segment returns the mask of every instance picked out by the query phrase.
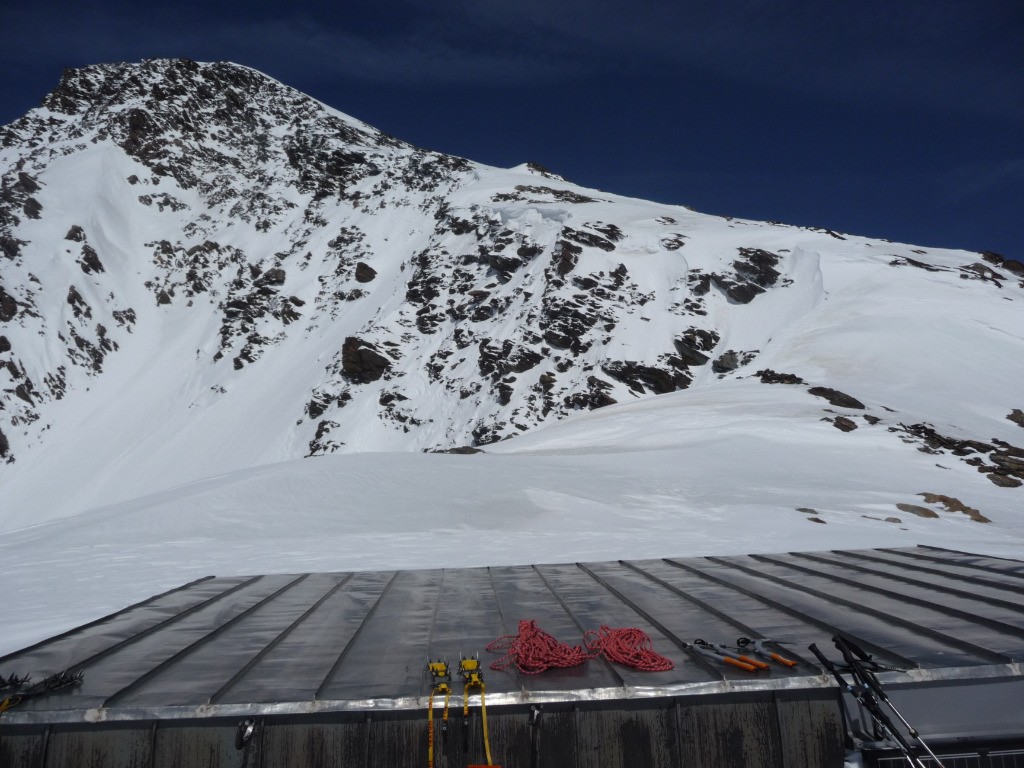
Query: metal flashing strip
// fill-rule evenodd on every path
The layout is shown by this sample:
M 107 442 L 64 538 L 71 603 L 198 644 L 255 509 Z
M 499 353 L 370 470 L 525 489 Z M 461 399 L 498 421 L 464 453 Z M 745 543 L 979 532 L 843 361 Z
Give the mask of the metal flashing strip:
M 428 696 L 413 696 L 336 700 L 320 699 L 294 702 L 209 704 L 164 706 L 140 706 L 51 711 L 20 711 L 15 708 L 5 712 L 0 724 L 22 725 L 68 723 L 98 723 L 209 718 L 263 715 L 289 715 L 422 710 L 427 707 Z M 752 678 L 745 680 L 710 680 L 696 683 L 571 689 L 562 691 L 487 693 L 488 707 L 557 703 L 628 701 L 696 695 L 733 694 L 827 689 L 836 687 L 831 676 L 817 675 L 783 678 Z M 889 690 L 915 685 L 948 683 L 952 685 L 1003 681 L 1024 678 L 1024 665 L 1015 663 L 982 667 L 951 668 L 934 670 L 911 670 L 906 673 L 885 673 L 879 677 Z

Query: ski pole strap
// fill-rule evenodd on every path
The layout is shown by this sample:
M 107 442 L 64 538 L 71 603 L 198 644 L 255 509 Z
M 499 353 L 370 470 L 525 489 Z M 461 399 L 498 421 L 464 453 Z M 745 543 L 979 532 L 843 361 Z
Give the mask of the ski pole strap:
M 531 727 L 531 768 L 539 768 L 540 764 L 540 754 L 539 731 L 540 719 L 542 712 L 542 706 L 534 703 L 531 707 L 530 725 Z
M 862 678 L 856 673 L 860 665 L 859 660 L 853 658 L 854 654 L 837 642 L 836 644 L 853 670 L 855 684 L 847 683 L 836 666 L 822 654 L 814 643 L 808 647 L 828 670 L 834 675 L 841 687 L 857 700 L 860 705 L 867 711 L 888 738 L 895 743 L 911 765 L 920 768 L 925 768 L 924 764 L 914 753 L 914 749 L 881 707 L 879 702 L 872 693 L 873 688 L 866 682 L 867 678 Z
M 807 647 L 818 659 L 823 666 L 837 681 L 841 688 L 852 692 L 851 687 L 839 672 L 835 665 L 826 657 L 814 643 Z

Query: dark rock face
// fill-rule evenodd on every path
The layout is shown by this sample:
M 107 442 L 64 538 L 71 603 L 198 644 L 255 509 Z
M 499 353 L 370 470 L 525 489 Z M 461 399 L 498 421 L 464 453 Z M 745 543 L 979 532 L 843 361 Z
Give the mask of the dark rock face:
M 834 427 L 844 432 L 850 432 L 857 429 L 857 424 L 852 420 L 844 416 L 838 416 L 831 420 Z
M 377 272 L 371 267 L 363 262 L 358 262 L 355 267 L 354 276 L 357 282 L 364 283 L 372 282 L 377 275 Z
M 595 409 L 614 404 L 618 402 L 607 393 L 613 388 L 609 383 L 595 376 L 590 376 L 587 380 L 587 391 L 572 394 L 565 398 L 565 405 L 570 408 L 577 409 Z
M 776 254 L 757 248 L 739 248 L 740 257 L 733 262 L 733 272 L 715 273 L 706 276 L 707 280 L 725 294 L 734 303 L 747 304 L 768 288 L 776 284 L 782 274 L 774 268 L 780 263 L 780 257 Z M 701 290 L 706 293 L 708 283 L 704 283 Z
M 14 319 L 18 313 L 18 302 L 9 294 L 5 291 L 3 285 L 0 285 L 0 322 L 8 322 Z
M 984 516 L 976 509 L 968 506 L 958 499 L 947 495 L 924 492 L 919 494 L 924 499 L 925 503 L 936 505 L 942 505 L 948 512 L 960 512 L 966 515 L 976 522 L 988 523 L 992 521 Z
M 762 369 L 755 374 L 761 379 L 762 383 L 771 384 L 803 384 L 804 380 L 797 375 L 785 373 L 778 373 L 770 369 Z
M 823 387 L 812 387 L 807 390 L 812 395 L 826 399 L 831 404 L 837 407 L 856 409 L 864 409 L 865 405 L 858 400 L 846 394 L 834 389 Z
M 105 269 L 99 258 L 98 253 L 87 244 L 81 245 L 81 256 L 78 262 L 80 267 L 85 274 L 102 273 Z
M 751 362 L 756 356 L 758 350 L 747 351 L 728 350 L 712 362 L 712 370 L 716 373 L 722 375 L 733 371 Z
M 610 361 L 602 366 L 602 371 L 611 377 L 627 385 L 633 391 L 639 394 L 663 394 L 686 388 L 690 382 L 690 378 L 678 373 L 674 373 L 650 366 L 643 365 L 634 361 Z
M 1024 412 L 1020 409 L 1014 409 L 1011 413 L 1006 416 L 1007 419 L 1019 426 L 1024 427 Z
M 930 424 L 916 424 L 906 425 L 901 423 L 898 427 L 891 427 L 889 431 L 900 432 L 918 439 L 924 446 L 923 450 L 927 449 L 926 452 L 937 452 L 948 451 L 958 456 L 966 456 L 976 453 L 987 453 L 995 450 L 995 446 L 977 441 L 957 439 L 940 434 Z
M 937 518 L 939 517 L 938 513 L 933 510 L 923 506 L 905 503 L 897 503 L 896 507 L 901 511 L 924 518 Z
M 1012 259 L 1008 259 L 997 253 L 989 251 L 985 251 L 980 254 L 985 261 L 1005 271 L 1012 273 L 1019 279 L 1024 280 L 1024 262 Z
M 948 453 L 962 458 L 965 463 L 974 466 L 995 484 L 1004 487 L 1019 487 L 1024 479 L 1024 449 L 995 438 L 988 442 L 956 438 L 940 434 L 931 424 L 914 424 L 908 425 L 901 423 L 897 426 L 889 427 L 889 431 L 899 434 L 903 441 L 909 443 L 918 443 L 921 451 L 934 454 Z
M 895 257 L 890 263 L 891 266 L 910 266 L 932 272 L 959 272 L 959 278 L 967 280 L 978 280 L 989 283 L 1001 289 L 1005 283 L 1016 279 L 1020 287 L 1024 287 L 1024 263 L 1011 259 L 1007 259 L 996 253 L 987 251 L 980 254 L 985 263 L 978 262 L 962 265 L 956 270 L 943 266 L 922 262 L 906 256 Z
M 342 371 L 345 377 L 355 383 L 365 383 L 378 380 L 391 368 L 392 362 L 386 357 L 381 354 L 371 345 L 355 337 L 347 337 L 342 350 Z
M 685 365 L 694 365 L 699 366 L 707 364 L 710 360 L 710 358 L 697 349 L 692 342 L 684 338 L 679 338 L 674 341 L 674 346 L 677 353 Z

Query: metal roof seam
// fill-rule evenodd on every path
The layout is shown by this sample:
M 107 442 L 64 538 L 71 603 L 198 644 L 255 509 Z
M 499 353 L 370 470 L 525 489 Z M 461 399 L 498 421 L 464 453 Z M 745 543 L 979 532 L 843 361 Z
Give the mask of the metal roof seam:
M 739 621 L 703 600 L 692 595 L 642 569 L 634 564 L 627 561 L 620 560 L 618 562 L 662 587 L 708 612 L 725 622 L 731 624 L 744 634 L 750 636 L 762 634 L 755 629 Z
M 892 614 L 844 599 L 834 594 L 828 594 L 799 583 L 761 572 L 751 568 L 721 558 L 709 557 L 707 559 L 725 566 L 734 568 L 759 578 L 770 580 L 787 588 L 797 590 L 825 600 L 859 610 L 888 622 L 899 625 L 943 643 L 969 652 L 990 661 L 1001 663 L 1011 663 L 1013 659 L 999 652 L 959 639 Z M 891 655 L 890 651 L 884 652 Z
M 271 594 L 258 601 L 202 637 L 178 651 L 146 672 L 126 686 L 107 697 L 101 705 L 101 708 L 108 708 L 117 700 L 126 696 L 152 678 L 201 646 L 218 636 L 235 623 L 310 576 L 306 573 L 299 576 L 286 584 Z
M 770 556 L 750 555 L 751 559 L 774 564 L 826 579 L 849 585 L 887 597 L 907 602 L 952 616 L 981 624 L 997 631 L 1024 637 L 1024 628 L 1019 627 L 986 617 L 902 593 L 889 590 L 862 582 L 857 582 L 835 574 L 825 572 L 777 559 Z
M 365 614 L 362 621 L 350 638 L 334 663 L 313 695 L 314 700 L 318 700 L 338 670 L 344 658 L 352 647 L 354 642 L 382 602 L 385 596 L 389 591 L 397 578 L 399 571 L 395 571 L 374 603 Z
M 911 570 L 915 572 L 941 576 L 995 589 L 1015 592 L 1024 595 L 1024 585 L 1020 586 L 1000 583 L 983 577 L 956 573 L 938 568 L 932 568 L 912 562 L 896 560 L 857 550 L 855 556 L 860 559 Z M 851 553 L 840 550 L 832 550 L 831 553 L 840 556 L 851 556 Z
M 969 600 L 974 600 L 1010 610 L 1024 613 L 1024 604 L 1012 602 L 946 586 L 920 580 L 886 571 L 827 558 L 811 553 L 795 553 L 788 553 L 792 556 L 828 565 L 835 565 L 884 578 L 889 578 L 923 588 L 936 590 Z
M 159 631 L 215 602 L 229 596 L 259 580 L 263 576 L 252 576 L 231 587 L 161 621 L 113 644 L 70 666 L 69 668 L 85 668 L 133 643 L 137 642 Z M 203 579 L 196 583 L 207 581 Z M 161 596 L 169 595 L 172 591 Z
M 931 545 L 922 544 L 918 544 L 917 549 L 925 549 L 937 552 L 943 552 L 953 554 L 970 556 L 975 557 L 979 554 L 969 552 Z M 994 555 L 985 555 L 983 556 L 991 559 L 1002 560 L 1009 563 L 1019 564 L 1020 561 L 1005 557 Z M 1008 572 L 1014 575 L 1024 577 L 1024 574 L 1012 572 Z
M 308 618 L 328 599 L 337 592 L 354 577 L 354 573 L 348 573 L 345 577 L 332 587 L 301 615 L 255 655 L 219 689 L 210 696 L 207 703 L 212 704 L 216 703 L 254 667 L 300 625 Z
M 489 565 L 486 569 L 491 587 L 491 590 L 502 628 L 502 634 L 507 635 L 512 634 L 507 622 L 498 593 L 497 586 L 494 579 L 494 574 L 492 569 Z M 520 691 L 526 692 L 526 684 L 523 675 L 521 675 L 515 665 L 508 668 L 511 673 L 515 675 Z
M 971 563 L 953 562 L 948 558 L 930 555 L 892 548 L 880 548 L 879 551 L 941 564 L 983 571 L 987 573 L 1013 577 L 1013 578 L 1024 579 L 1024 574 L 986 566 Z M 937 551 L 942 551 L 955 553 L 955 550 L 945 550 L 937 549 Z M 969 555 L 972 553 L 959 553 Z
M 199 578 L 187 583 L 150 597 L 87 623 L 80 625 L 54 636 L 45 639 L 26 647 L 0 657 L 0 664 L 4 663 L 16 656 L 20 656 L 70 636 L 86 629 L 93 627 L 137 609 L 153 603 L 167 596 L 190 588 L 198 584 L 214 579 L 216 577 L 211 575 Z
M 566 612 L 578 629 L 581 635 L 585 635 L 586 629 L 582 624 L 563 598 L 554 588 L 550 582 L 539 569 L 537 565 L 532 566 L 532 567 L 555 598 Z M 600 659 L 610 673 L 618 682 L 620 686 L 625 687 L 625 681 L 609 661 L 602 656 Z M 576 567 L 579 568 L 581 564 L 575 563 Z
M 587 573 L 605 589 L 624 603 L 660 632 L 671 642 L 679 648 L 693 661 L 697 662 L 723 681 L 727 679 L 723 671 L 708 662 L 697 653 L 693 651 L 689 644 L 679 638 L 651 615 L 642 609 L 609 584 L 583 565 L 578 563 L 577 565 Z
M 804 612 L 768 597 L 675 560 L 666 558 L 667 563 L 713 582 L 727 589 L 735 590 L 782 612 L 795 617 L 806 623 L 820 628 L 833 635 L 842 634 L 852 639 L 859 645 L 874 653 L 889 657 L 902 666 L 911 667 L 920 667 L 915 661 L 869 641 L 856 634 L 814 617 Z M 811 665 L 821 669 L 817 663 L 807 662 Z M 704 558 L 712 561 L 714 558 Z
M 655 583 L 713 615 L 723 621 L 736 627 L 740 632 L 749 637 L 764 638 L 764 633 L 739 621 L 703 600 L 687 593 L 681 589 L 629 562 L 619 560 L 621 564 L 648 578 Z M 800 654 L 788 648 L 786 653 L 798 661 L 812 666 L 816 666 Z

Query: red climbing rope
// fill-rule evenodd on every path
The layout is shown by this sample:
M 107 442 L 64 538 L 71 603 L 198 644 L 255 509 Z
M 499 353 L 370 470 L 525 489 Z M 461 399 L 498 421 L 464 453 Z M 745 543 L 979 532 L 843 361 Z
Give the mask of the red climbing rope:
M 552 668 L 566 668 L 580 665 L 593 656 L 579 646 L 571 646 L 560 642 L 537 626 L 536 621 L 520 620 L 518 634 L 501 636 L 486 646 L 487 651 L 498 653 L 506 650 L 506 655 L 489 665 L 492 669 L 501 670 L 514 664 L 519 671 L 525 674 L 538 674 Z
M 649 636 L 638 628 L 611 628 L 603 624 L 598 631 L 588 630 L 585 635 L 586 648 L 593 657 L 603 653 L 608 660 L 644 671 L 667 671 L 674 668 L 674 662 L 654 651 Z

